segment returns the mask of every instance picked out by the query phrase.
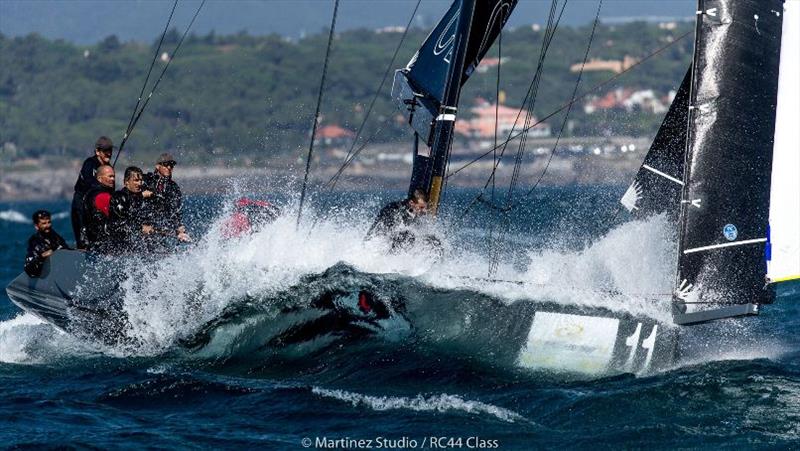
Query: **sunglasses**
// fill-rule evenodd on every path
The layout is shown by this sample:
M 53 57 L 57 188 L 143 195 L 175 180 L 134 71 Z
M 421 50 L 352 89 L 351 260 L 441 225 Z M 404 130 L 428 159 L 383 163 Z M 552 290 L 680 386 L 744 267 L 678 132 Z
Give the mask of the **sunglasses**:
M 176 162 L 174 161 L 167 161 L 159 163 L 159 165 L 167 167 L 172 168 L 176 165 Z

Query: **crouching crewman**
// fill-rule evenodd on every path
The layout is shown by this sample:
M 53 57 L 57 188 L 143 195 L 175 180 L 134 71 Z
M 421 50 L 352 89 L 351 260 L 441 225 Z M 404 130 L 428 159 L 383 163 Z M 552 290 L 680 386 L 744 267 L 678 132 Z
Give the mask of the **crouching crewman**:
M 31 277 L 40 277 L 45 260 L 53 254 L 56 250 L 63 249 L 70 249 L 63 238 L 52 228 L 51 214 L 45 210 L 38 210 L 32 216 L 33 223 L 36 231 L 29 239 L 26 258 L 24 268 L 25 272 Z

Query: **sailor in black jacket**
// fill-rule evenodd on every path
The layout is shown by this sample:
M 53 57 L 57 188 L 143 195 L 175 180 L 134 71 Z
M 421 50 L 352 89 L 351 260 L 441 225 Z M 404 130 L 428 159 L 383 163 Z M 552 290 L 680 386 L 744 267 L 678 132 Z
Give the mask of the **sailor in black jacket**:
M 404 200 L 396 201 L 390 203 L 383 207 L 367 233 L 365 239 L 369 240 L 377 236 L 389 237 L 393 242 L 393 248 L 403 243 L 394 243 L 398 240 L 402 241 L 414 238 L 407 229 L 414 226 L 418 221 L 419 218 L 427 213 L 427 196 L 420 190 L 416 190 L 413 194 Z
M 34 213 L 32 217 L 33 222 L 36 232 L 29 238 L 24 270 L 31 277 L 40 277 L 44 261 L 55 251 L 61 249 L 70 249 L 63 238 L 52 229 L 51 214 L 45 210 L 39 210 Z
M 97 170 L 100 166 L 110 164 L 113 148 L 112 140 L 102 135 L 96 142 L 95 155 L 86 159 L 83 164 L 77 180 L 74 187 L 74 192 L 71 209 L 71 218 L 74 236 L 76 241 L 76 248 L 83 249 L 87 248 L 85 224 L 83 220 L 86 214 L 84 210 L 86 194 L 91 190 L 99 187 L 96 178 Z
M 166 236 L 172 236 L 183 242 L 191 241 L 182 222 L 182 193 L 176 182 L 172 178 L 172 174 L 176 161 L 170 154 L 164 153 L 159 156 L 155 166 L 155 171 L 144 175 L 144 189 L 153 193 L 153 197 L 148 202 L 149 215 L 157 232 Z
M 112 240 L 120 250 L 128 251 L 146 250 L 148 242 L 147 237 L 153 233 L 152 221 L 147 214 L 144 203 L 153 196 L 151 191 L 142 191 L 143 173 L 139 167 L 131 166 L 126 169 L 124 175 L 124 187 L 113 194 L 111 198 L 110 215 Z

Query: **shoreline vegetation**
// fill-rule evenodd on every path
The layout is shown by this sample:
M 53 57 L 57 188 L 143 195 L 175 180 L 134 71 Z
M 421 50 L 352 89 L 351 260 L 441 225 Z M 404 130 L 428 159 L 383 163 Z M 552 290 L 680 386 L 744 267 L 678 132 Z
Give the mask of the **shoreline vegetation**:
M 216 192 L 233 178 L 281 180 L 302 176 L 302 163 L 307 149 L 326 36 L 326 31 L 294 41 L 275 35 L 189 35 L 121 155 L 118 171 L 131 163 L 150 171 L 156 155 L 167 150 L 179 158 L 176 180 L 190 193 Z M 94 45 L 82 46 L 34 35 L 13 38 L 0 35 L 0 200 L 69 198 L 81 162 L 91 154 L 91 144 L 103 133 L 119 143 L 157 44 L 122 42 L 113 35 Z M 522 183 L 533 183 L 548 166 L 542 185 L 620 183 L 630 178 L 640 163 L 691 58 L 691 39 L 674 42 L 666 51 L 575 103 L 567 119 L 560 113 L 546 119 L 546 132 L 527 140 Z M 334 174 L 345 157 L 403 30 L 361 30 L 337 33 L 319 125 L 330 134 L 317 139 L 312 181 L 323 184 Z M 492 148 L 493 140 L 480 118 L 496 104 L 518 112 L 534 71 L 544 30 L 534 24 L 504 32 L 502 56 L 492 48 L 462 93 L 460 120 L 473 125 L 455 138 L 451 172 Z M 359 190 L 367 183 L 404 190 L 410 173 L 411 139 L 409 130 L 390 99 L 390 80 L 384 87 L 355 147 L 367 144 L 358 159 L 348 168 L 336 189 Z M 692 27 L 686 22 L 655 23 L 635 22 L 599 26 L 590 54 L 592 64 L 583 73 L 579 94 L 615 75 L 618 70 L 676 39 Z M 589 28 L 561 26 L 551 47 L 534 108 L 534 117 L 545 117 L 565 104 L 576 82 L 575 64 L 583 60 Z M 491 154 L 448 181 L 455 186 L 483 186 L 493 163 Z M 412 28 L 393 66 L 402 67 L 428 32 Z M 498 184 L 510 174 L 518 144 L 511 141 L 498 171 Z M 169 32 L 154 71 L 160 71 L 180 37 L 176 29 Z M 498 66 L 501 74 L 499 103 L 495 85 Z M 564 126 L 557 147 L 554 140 Z

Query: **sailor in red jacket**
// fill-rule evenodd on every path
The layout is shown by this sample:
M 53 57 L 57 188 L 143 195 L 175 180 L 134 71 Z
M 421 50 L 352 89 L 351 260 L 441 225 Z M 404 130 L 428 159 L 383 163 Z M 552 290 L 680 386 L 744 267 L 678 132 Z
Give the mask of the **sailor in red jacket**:
M 84 223 L 86 227 L 86 238 L 88 249 L 93 250 L 106 251 L 110 243 L 110 205 L 111 197 L 114 191 L 115 181 L 115 173 L 113 167 L 109 165 L 102 165 L 97 170 L 97 178 L 98 185 L 89 191 L 86 196 L 86 204 L 84 210 L 85 214 Z
M 223 238 L 237 238 L 255 232 L 259 228 L 266 224 L 275 220 L 279 214 L 279 210 L 269 202 L 258 200 L 253 200 L 243 197 L 236 201 L 234 210 L 230 217 L 226 220 L 222 227 L 222 234 Z

